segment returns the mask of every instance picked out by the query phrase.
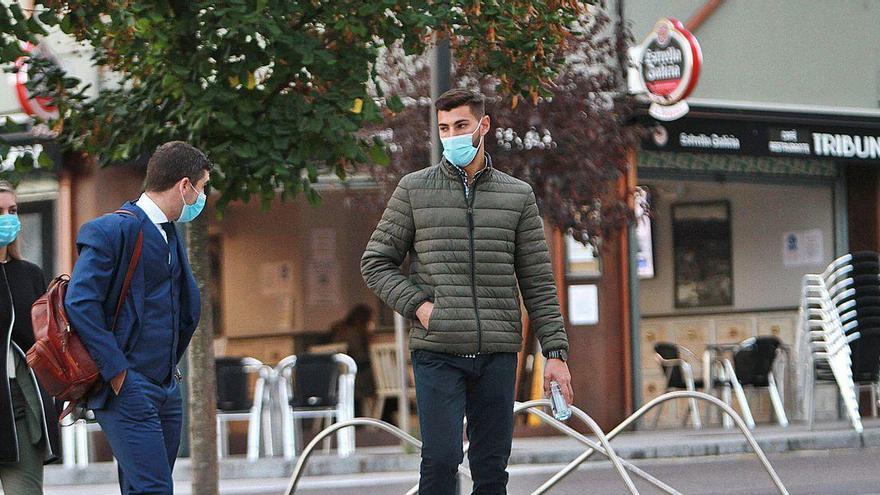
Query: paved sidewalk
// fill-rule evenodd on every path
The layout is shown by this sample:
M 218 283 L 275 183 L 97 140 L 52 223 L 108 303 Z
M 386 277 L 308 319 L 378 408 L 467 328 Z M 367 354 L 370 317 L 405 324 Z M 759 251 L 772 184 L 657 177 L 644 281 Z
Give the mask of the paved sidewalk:
M 683 458 L 744 453 L 751 452 L 746 440 L 737 430 L 708 428 L 700 431 L 687 429 L 652 431 L 624 432 L 611 442 L 612 447 L 623 459 L 643 459 Z M 799 451 L 880 447 L 880 419 L 866 419 L 864 433 L 857 434 L 844 422 L 818 424 L 812 432 L 806 425 L 793 425 L 786 428 L 775 426 L 761 426 L 753 432 L 761 447 L 767 454 Z M 354 456 L 344 459 L 322 453 L 313 455 L 307 467 L 306 476 L 339 476 L 370 473 L 414 473 L 418 471 L 419 457 L 416 453 L 405 454 L 399 446 L 359 448 Z M 565 437 L 515 439 L 510 466 L 566 463 L 580 455 L 585 449 L 578 441 Z M 221 479 L 226 480 L 242 480 L 243 489 L 247 488 L 247 480 L 283 480 L 290 476 L 294 465 L 279 458 L 262 459 L 252 463 L 240 457 L 221 460 Z M 85 469 L 67 469 L 56 464 L 46 468 L 45 482 L 47 487 L 69 485 L 113 485 L 116 480 L 116 468 L 112 462 L 92 463 Z M 175 470 L 175 478 L 183 489 L 191 478 L 191 465 L 188 459 L 180 459 Z M 595 453 L 589 461 L 604 460 L 604 456 Z M 104 492 L 91 490 L 82 493 L 97 495 Z

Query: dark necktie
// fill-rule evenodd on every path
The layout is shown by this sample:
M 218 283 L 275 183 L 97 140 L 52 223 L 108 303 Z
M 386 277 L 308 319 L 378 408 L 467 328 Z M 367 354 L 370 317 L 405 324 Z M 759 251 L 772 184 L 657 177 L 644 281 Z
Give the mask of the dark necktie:
M 172 258 L 176 255 L 177 237 L 177 232 L 173 222 L 165 222 L 160 224 L 162 228 L 167 235 L 167 239 L 169 250 L 169 256 L 168 263 L 172 265 Z

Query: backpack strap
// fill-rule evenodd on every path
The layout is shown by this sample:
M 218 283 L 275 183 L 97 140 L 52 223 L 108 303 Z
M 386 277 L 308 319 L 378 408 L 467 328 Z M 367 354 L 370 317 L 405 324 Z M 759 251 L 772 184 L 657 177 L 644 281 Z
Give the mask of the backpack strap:
M 117 304 L 112 326 L 111 331 L 115 331 L 117 321 L 132 281 L 134 274 L 142 253 L 143 239 L 143 232 L 140 228 L 139 230 L 134 249 L 129 264 Z M 137 218 L 137 215 L 129 210 L 119 209 L 113 213 L 131 216 Z

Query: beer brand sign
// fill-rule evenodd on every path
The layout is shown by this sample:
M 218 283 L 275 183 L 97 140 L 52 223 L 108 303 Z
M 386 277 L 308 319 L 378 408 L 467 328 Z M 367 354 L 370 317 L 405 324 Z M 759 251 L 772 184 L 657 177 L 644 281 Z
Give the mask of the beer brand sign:
M 630 57 L 635 69 L 629 73 L 637 80 L 632 82 L 638 93 L 644 93 L 653 104 L 651 114 L 661 120 L 673 120 L 681 117 L 688 111 L 684 101 L 691 93 L 696 86 L 700 71 L 702 60 L 701 48 L 695 37 L 675 18 L 662 18 L 655 24 L 654 28 L 640 45 L 630 50 Z
M 53 105 L 49 97 L 33 95 L 28 87 L 30 62 L 31 57 L 48 59 L 57 65 L 55 58 L 43 44 L 34 46 L 29 43 L 24 46 L 24 50 L 29 53 L 29 56 L 20 57 L 15 62 L 16 71 L 13 78 L 13 83 L 18 101 L 23 112 L 44 121 L 48 121 L 58 118 L 58 109 Z
M 641 45 L 640 73 L 649 98 L 654 102 L 665 105 L 672 105 L 686 98 L 692 91 L 696 85 L 699 74 L 702 58 L 700 47 L 693 35 L 685 29 L 680 22 L 672 18 L 663 18 L 658 21 L 652 31 Z

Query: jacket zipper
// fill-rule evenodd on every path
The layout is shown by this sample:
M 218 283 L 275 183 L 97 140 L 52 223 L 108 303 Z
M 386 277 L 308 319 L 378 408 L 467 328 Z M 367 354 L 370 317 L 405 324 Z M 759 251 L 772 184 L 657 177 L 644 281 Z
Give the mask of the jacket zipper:
M 476 293 L 475 266 L 475 238 L 474 206 L 476 191 L 477 179 L 483 170 L 480 170 L 475 176 L 470 189 L 470 198 L 468 198 L 467 188 L 463 185 L 467 209 L 469 233 L 470 263 L 471 273 L 470 272 L 473 303 L 475 312 L 477 328 L 477 354 L 481 353 L 482 335 L 481 321 L 480 319 L 478 301 Z

